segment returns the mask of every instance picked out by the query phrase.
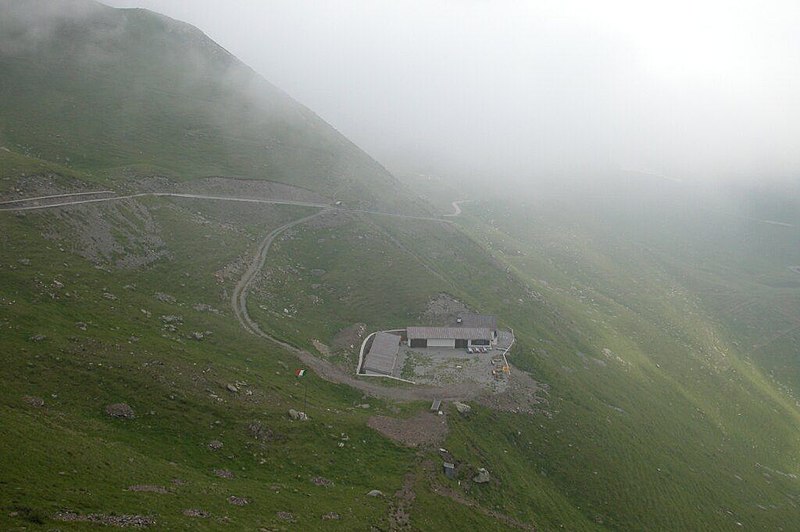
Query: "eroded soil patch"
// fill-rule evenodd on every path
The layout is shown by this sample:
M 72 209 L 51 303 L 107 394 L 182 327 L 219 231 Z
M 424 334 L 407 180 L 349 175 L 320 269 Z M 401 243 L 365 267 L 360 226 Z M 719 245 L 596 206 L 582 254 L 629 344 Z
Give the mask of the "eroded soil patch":
M 421 412 L 413 417 L 406 419 L 400 419 L 384 416 L 374 416 L 368 419 L 368 426 L 376 430 L 385 436 L 404 445 L 412 447 L 440 445 L 444 440 L 448 431 L 447 416 L 425 412 Z

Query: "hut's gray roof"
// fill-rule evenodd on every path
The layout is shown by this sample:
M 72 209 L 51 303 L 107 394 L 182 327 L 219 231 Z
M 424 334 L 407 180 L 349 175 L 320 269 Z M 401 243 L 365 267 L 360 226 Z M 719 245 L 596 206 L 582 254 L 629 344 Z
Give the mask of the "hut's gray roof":
M 487 328 L 493 330 L 497 329 L 496 317 L 492 315 L 470 314 L 464 314 L 460 315 L 462 322 L 453 325 L 457 327 L 472 328 Z
M 364 362 L 363 370 L 371 372 L 391 375 L 394 370 L 399 349 L 400 337 L 396 335 L 382 332 L 378 332 L 373 340 L 372 344 Z
M 489 328 L 465 327 L 407 327 L 407 335 L 409 339 L 465 339 L 469 340 L 484 339 L 491 339 L 493 335 Z

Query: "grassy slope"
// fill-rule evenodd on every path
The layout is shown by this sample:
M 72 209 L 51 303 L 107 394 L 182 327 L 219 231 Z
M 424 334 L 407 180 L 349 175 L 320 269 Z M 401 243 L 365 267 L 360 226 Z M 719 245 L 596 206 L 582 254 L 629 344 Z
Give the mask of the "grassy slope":
M 420 222 L 372 220 L 370 231 L 358 220 L 336 229 L 342 239 L 329 242 L 331 229 L 307 230 L 283 243 L 267 265 L 288 273 L 269 286 L 276 311 L 257 315 L 269 327 L 302 343 L 312 337 L 329 341 L 337 326 L 361 320 L 373 327 L 393 326 L 424 310 L 419 302 L 442 289 L 485 311 L 496 313 L 517 332 L 520 343 L 513 355 L 514 363 L 551 386 L 552 419 L 480 411 L 473 419 L 455 421 L 446 446 L 462 461 L 487 467 L 500 478 L 500 487 L 474 488 L 471 494 L 487 506 L 548 528 L 605 525 L 623 529 L 735 529 L 737 521 L 758 528 L 781 528 L 792 522 L 800 494 L 798 480 L 769 470 L 797 475 L 800 414 L 793 402 L 736 345 L 716 314 L 705 305 L 698 283 L 710 286 L 709 280 L 680 277 L 673 270 L 677 261 L 663 261 L 669 248 L 635 240 L 607 220 L 543 210 L 532 218 L 530 207 L 482 204 L 461 220 L 475 240 L 451 229 Z M 293 318 L 279 317 L 281 307 L 296 293 L 331 294 L 331 305 L 296 302 Z M 312 267 L 327 270 L 320 278 L 307 275 Z M 633 226 L 625 219 L 618 226 Z
M 213 273 L 253 245 L 251 239 L 299 211 L 273 208 L 241 214 L 251 220 L 246 232 L 232 235 L 207 224 L 199 225 L 190 213 L 202 211 L 208 219 L 232 216 L 215 208 L 149 200 L 175 258 L 145 271 L 107 273 L 41 239 L 40 233 L 54 222 L 50 214 L 38 213 L 19 218 L 5 213 L 2 224 L 2 306 L 4 389 L 1 398 L 4 422 L 2 474 L 3 528 L 44 521 L 58 510 L 156 515 L 160 525 L 172 528 L 217 527 L 222 517 L 238 528 L 281 526 L 276 511 L 293 511 L 301 527 L 318 528 L 321 514 L 337 510 L 344 526 L 358 528 L 385 520 L 386 501 L 363 498 L 374 487 L 392 494 L 414 456 L 366 429 L 364 411 L 352 409 L 361 394 L 308 377 L 310 423 L 294 423 L 285 416 L 288 407 L 302 408 L 302 388 L 296 384 L 293 358 L 243 332 L 225 307 L 222 292 L 231 288 L 231 280 L 219 287 Z M 137 411 L 136 421 L 115 421 L 102 412 L 107 403 L 126 401 Z M 175 493 L 167 495 L 126 492 L 133 483 L 165 485 Z M 254 421 L 275 432 L 275 441 L 257 442 L 247 429 Z M 176 332 L 165 331 L 159 316 L 178 314 L 184 319 Z M 212 513 L 208 521 L 183 517 L 182 510 L 197 507 Z M 226 503 L 228 495 L 248 496 L 253 503 L 241 509 Z M 21 401 L 26 394 L 45 398 L 45 407 L 37 410 Z M 222 310 L 220 315 L 192 310 L 193 303 L 206 302 Z M 334 488 L 315 487 L 309 479 L 317 475 L 336 480 Z M 223 386 L 234 381 L 247 381 L 240 394 L 232 395 Z M 215 477 L 214 468 L 228 468 L 236 474 L 234 481 Z M 159 302 L 152 295 L 163 290 L 178 298 L 176 303 Z M 214 332 L 201 342 L 186 338 L 192 330 Z M 224 449 L 215 453 L 205 447 L 213 439 L 224 441 Z M 343 432 L 351 438 L 343 448 L 337 447 Z M 78 320 L 88 324 L 87 332 L 75 327 Z M 186 485 L 172 486 L 173 477 L 186 481 Z M 29 337 L 41 334 L 47 338 L 35 343 Z M 373 410 L 383 411 L 381 402 L 372 401 Z M 203 255 L 195 251 L 214 242 Z M 17 262 L 17 258 L 29 258 L 29 266 Z M 113 293 L 118 299 L 106 299 L 103 293 Z
M 714 291 L 715 278 L 702 273 L 717 266 L 749 267 L 761 261 L 760 276 L 772 271 L 782 277 L 782 269 L 764 268 L 765 252 L 777 244 L 760 241 L 760 254 L 710 235 L 716 245 L 710 252 L 699 224 L 686 223 L 690 232 L 676 232 L 675 222 L 687 222 L 686 212 L 667 214 L 641 202 L 625 221 L 612 219 L 625 210 L 617 203 L 592 207 L 539 204 L 515 208 L 482 206 L 495 228 L 486 225 L 473 229 L 486 238 L 486 247 L 578 322 L 574 347 L 554 357 L 554 347 L 533 340 L 532 351 L 515 358 L 517 364 L 531 369 L 564 393 L 562 406 L 576 425 L 566 438 L 558 438 L 550 452 L 561 454 L 557 446 L 572 444 L 584 451 L 559 465 L 564 490 L 583 482 L 590 506 L 609 521 L 629 527 L 730 527 L 735 521 L 766 528 L 788 526 L 797 507 L 798 480 L 770 473 L 759 464 L 797 475 L 800 416 L 791 396 L 778 391 L 779 387 L 757 367 L 757 355 L 735 345 L 736 338 L 704 296 Z M 660 240 L 650 235 L 630 235 L 646 227 L 658 227 L 648 216 L 666 223 Z M 625 509 L 624 516 L 604 513 L 610 492 Z M 691 241 L 696 258 L 709 262 L 700 268 L 682 253 L 686 241 Z M 591 490 L 598 463 L 607 464 L 606 479 Z M 609 348 L 627 362 L 610 364 L 601 349 Z M 738 259 L 728 262 L 716 253 L 735 249 Z M 745 274 L 731 267 L 727 279 L 731 285 Z M 576 354 L 578 350 L 607 363 L 603 367 Z M 724 232 L 730 236 L 740 228 L 728 227 Z M 763 301 L 763 291 L 749 294 Z M 704 223 L 718 219 L 707 215 Z
M 277 273 L 265 299 L 253 297 L 250 308 L 265 327 L 303 346 L 313 337 L 329 343 L 338 328 L 359 321 L 374 327 L 403 323 L 421 313 L 428 298 L 444 290 L 514 327 L 520 341 L 513 353 L 514 364 L 550 385 L 550 417 L 491 412 L 480 407 L 470 418 L 453 417 L 446 447 L 465 465 L 489 468 L 497 482 L 487 486 L 469 486 L 467 496 L 482 506 L 543 527 L 646 529 L 727 529 L 739 522 L 757 528 L 777 529 L 791 524 L 798 500 L 798 463 L 797 408 L 731 341 L 705 303 L 658 252 L 595 223 L 569 222 L 552 212 L 525 219 L 530 209 L 497 208 L 485 203 L 458 220 L 475 239 L 447 225 L 371 217 L 343 218 L 332 227 L 323 224 L 303 228 L 278 243 L 266 266 Z M 294 208 L 230 210 L 216 202 L 146 199 L 173 256 L 142 271 L 102 271 L 68 252 L 69 232 L 58 243 L 38 236 L 59 222 L 55 214 L 4 215 L 2 313 L 4 367 L 10 384 L 3 393 L 4 417 L 11 420 L 4 445 L 11 450 L 19 439 L 30 441 L 34 451 L 3 463 L 8 509 L 35 521 L 60 510 L 151 513 L 172 527 L 190 526 L 181 510 L 197 506 L 244 526 L 271 526 L 278 510 L 304 514 L 304 526 L 315 526 L 324 512 L 352 508 L 347 524 L 385 523 L 386 501 L 363 503 L 363 493 L 375 486 L 390 493 L 400 487 L 404 472 L 419 468 L 419 457 L 379 438 L 365 427 L 366 413 L 351 407 L 364 400 L 354 391 L 313 380 L 308 391 L 313 424 L 299 425 L 285 419 L 285 411 L 302 400 L 291 376 L 292 358 L 242 333 L 225 306 L 236 272 L 219 284 L 216 275 L 280 222 L 307 211 Z M 486 516 L 429 493 L 429 481 L 460 490 L 439 475 L 421 476 L 411 522 L 421 528 L 485 523 Z M 190 481 L 169 495 L 124 492 L 128 484 L 168 484 L 175 477 Z M 103 405 L 118 401 L 131 402 L 140 417 L 131 423 L 105 418 Z M 285 437 L 259 446 L 245 427 L 256 420 Z M 337 487 L 316 498 L 309 478 L 318 474 L 334 480 Z M 222 386 L 245 379 L 254 396 L 230 396 Z M 164 330 L 159 316 L 179 313 L 185 320 L 176 333 Z M 253 504 L 240 510 L 225 503 L 227 495 L 251 496 Z M 47 406 L 41 411 L 24 405 L 22 395 L 44 396 Z M 234 482 L 213 477 L 215 466 L 241 471 Z M 202 302 L 220 308 L 222 315 L 194 312 L 191 305 Z M 225 441 L 224 451 L 215 454 L 204 447 L 212 438 Z M 186 338 L 191 330 L 214 332 L 200 343 Z M 157 290 L 177 296 L 175 305 L 154 300 Z M 277 317 L 289 301 L 295 302 L 294 318 Z M 338 452 L 340 432 L 349 434 L 348 451 Z M 389 407 L 371 399 L 372 410 L 391 414 Z M 440 504 L 453 510 L 445 519 L 434 510 Z M 321 305 L 296 295 L 321 294 Z M 354 457 L 369 464 L 363 469 L 349 467 Z M 36 333 L 48 336 L 42 343 L 29 340 Z M 88 332 L 76 328 L 76 321 L 89 323 Z M 122 467 L 130 459 L 144 467 Z M 266 488 L 281 483 L 278 495 Z
M 277 245 L 268 265 L 281 273 L 267 291 L 277 299 L 251 300 L 253 313 L 267 328 L 302 346 L 314 336 L 328 343 L 339 326 L 361 321 L 373 326 L 396 325 L 422 312 L 426 299 L 443 289 L 515 327 L 520 341 L 513 354 L 515 364 L 551 386 L 551 418 L 497 413 L 478 408 L 472 418 L 454 418 L 446 446 L 464 463 L 489 468 L 497 482 L 468 492 L 485 507 L 550 528 L 688 529 L 791 528 L 800 500 L 796 361 L 791 358 L 797 318 L 797 284 L 787 266 L 799 264 L 794 236 L 762 225 L 735 226 L 719 217 L 692 217 L 690 208 L 670 217 L 660 231 L 641 231 L 670 209 L 639 202 L 639 212 L 617 211 L 613 203 L 576 209 L 484 204 L 459 221 L 473 238 L 443 226 L 394 220 L 355 219 L 335 230 L 305 229 Z M 0 289 L 4 390 L 0 396 L 4 422 L 0 491 L 6 505 L 0 519 L 5 528 L 45 520 L 57 510 L 153 513 L 170 528 L 198 527 L 181 510 L 199 506 L 213 514 L 199 525 L 213 527 L 226 515 L 236 527 L 279 526 L 275 511 L 293 511 L 304 528 L 317 527 L 324 512 L 338 511 L 344 528 L 386 523 L 387 501 L 362 497 L 373 486 L 390 493 L 401 486 L 403 472 L 421 467 L 417 455 L 389 443 L 366 428 L 361 394 L 311 379 L 308 403 L 314 423 L 290 423 L 284 412 L 301 402 L 291 357 L 244 334 L 224 307 L 235 274 L 219 285 L 214 274 L 252 246 L 270 228 L 303 210 L 232 211 L 198 202 L 146 201 L 172 254 L 145 270 L 108 273 L 59 248 L 65 242 L 42 240 L 44 230 L 63 227 L 53 214 L 2 215 Z M 3 188 L 23 173 L 57 173 L 64 179 L 104 180 L 128 166 L 182 178 L 220 173 L 287 181 L 354 201 L 391 206 L 402 200 L 385 194 L 392 181 L 309 112 L 288 101 L 192 29 L 145 12 L 100 10 L 95 32 L 84 32 L 86 21 L 61 28 L 60 43 L 2 53 L 1 143 L 16 151 L 59 162 L 61 166 L 2 152 Z M 488 526 L 486 516 L 435 496 L 421 479 L 411 523 L 423 528 Z M 323 303 L 298 302 L 294 320 L 276 317 L 299 290 L 309 296 L 312 284 L 324 285 Z M 139 417 L 130 423 L 108 419 L 102 406 L 117 400 L 131 402 Z M 172 477 L 188 481 L 169 495 L 127 493 L 128 484 L 170 484 Z M 249 435 L 247 425 L 258 420 L 282 437 L 262 445 Z M 254 395 L 228 395 L 223 384 L 244 379 Z M 318 474 L 337 481 L 320 497 L 308 478 Z M 177 333 L 163 329 L 160 315 L 182 314 Z M 224 502 L 228 495 L 248 496 L 254 503 L 241 509 Z M 213 476 L 214 467 L 228 467 L 239 474 L 232 482 Z M 199 301 L 224 309 L 220 316 L 192 310 Z M 44 397 L 44 410 L 25 406 L 23 394 Z M 186 338 L 191 330 L 214 332 L 200 343 Z M 154 300 L 157 290 L 177 296 L 175 305 Z M 226 448 L 214 454 L 204 445 L 221 438 Z M 371 400 L 373 411 L 392 413 L 390 406 Z M 312 268 L 327 270 L 318 284 L 309 275 Z M 108 212 L 131 217 L 129 204 Z M 339 449 L 343 431 L 351 438 Z
M 87 2 L 83 11 L 69 7 L 75 0 L 43 0 L 24 4 L 0 4 L 0 69 L 4 73 L 0 91 L 0 146 L 79 169 L 116 177 L 134 172 L 145 175 L 160 174 L 179 179 L 213 175 L 229 175 L 271 180 L 302 186 L 353 204 L 397 208 L 409 194 L 386 170 L 306 108 L 289 98 L 193 27 L 144 10 L 118 10 Z M 48 5 L 58 14 L 36 19 L 34 27 L 46 27 L 49 31 L 30 31 L 31 21 L 15 14 L 27 6 Z

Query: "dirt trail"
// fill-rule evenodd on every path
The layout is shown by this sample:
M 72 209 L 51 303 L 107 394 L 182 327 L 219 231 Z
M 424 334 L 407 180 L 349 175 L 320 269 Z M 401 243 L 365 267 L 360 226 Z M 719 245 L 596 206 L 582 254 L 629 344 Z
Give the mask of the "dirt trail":
M 292 352 L 306 365 L 325 380 L 350 386 L 373 396 L 399 401 L 428 400 L 436 399 L 451 400 L 472 398 L 482 393 L 482 387 L 473 383 L 467 383 L 445 387 L 419 386 L 412 388 L 391 388 L 385 387 L 374 381 L 363 380 L 324 360 L 306 351 L 293 346 L 262 331 L 258 325 L 249 315 L 247 309 L 247 300 L 248 290 L 253 280 L 263 267 L 270 247 L 275 238 L 285 231 L 331 211 L 331 208 L 325 208 L 313 214 L 290 222 L 279 227 L 268 234 L 261 243 L 244 274 L 235 287 L 231 299 L 231 305 L 236 317 L 247 331 L 266 339 Z
M 472 200 L 458 200 L 451 203 L 454 210 L 454 213 L 445 214 L 442 216 L 449 217 L 454 217 L 459 216 L 462 212 L 460 205 L 467 202 Z
M 270 232 L 261 243 L 243 276 L 234 289 L 230 302 L 235 315 L 245 330 L 268 340 L 292 352 L 306 365 L 326 380 L 347 385 L 373 396 L 400 401 L 410 401 L 427 399 L 458 400 L 473 398 L 481 394 L 483 388 L 473 383 L 466 383 L 444 387 L 418 386 L 411 388 L 387 388 L 376 382 L 358 378 L 343 369 L 265 333 L 248 314 L 246 302 L 249 288 L 254 278 L 263 267 L 270 247 L 275 238 L 285 231 L 335 209 L 344 211 L 437 222 L 452 223 L 441 218 L 415 216 L 360 209 L 349 209 L 321 203 L 276 199 L 264 199 L 168 192 L 145 192 L 126 195 L 101 197 L 113 192 L 109 191 L 91 191 L 81 193 L 21 198 L 11 201 L 0 203 L 0 209 L 14 212 L 65 207 L 76 205 L 116 201 L 150 196 L 159 197 L 171 197 L 267 204 L 278 204 L 320 208 L 316 213 L 287 223 Z M 446 215 L 451 217 L 460 215 L 459 201 L 453 203 L 454 213 Z M 91 195 L 89 199 L 82 198 Z

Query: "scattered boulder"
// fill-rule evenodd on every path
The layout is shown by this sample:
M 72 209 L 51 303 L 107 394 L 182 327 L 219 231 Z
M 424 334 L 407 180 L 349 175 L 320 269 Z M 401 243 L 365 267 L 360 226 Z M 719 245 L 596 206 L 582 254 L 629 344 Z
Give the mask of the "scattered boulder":
M 104 298 L 108 300 L 114 301 L 118 299 L 113 293 L 108 292 L 104 292 L 103 295 Z
M 330 512 L 322 516 L 322 520 L 339 520 L 342 518 L 341 517 L 338 513 L 334 512 Z
M 133 485 L 128 487 L 127 491 L 136 492 L 145 492 L 165 494 L 169 493 L 165 487 L 156 485 Z
M 223 444 L 221 441 L 217 440 L 213 440 L 207 444 L 208 448 L 215 451 L 223 448 Z
M 95 514 L 82 515 L 75 512 L 58 512 L 52 518 L 56 520 L 66 522 L 86 522 L 99 524 L 118 527 L 126 527 L 141 528 L 155 525 L 156 523 L 154 518 L 148 516 L 134 515 L 117 515 Z
M 157 300 L 162 302 L 169 303 L 175 303 L 177 299 L 173 296 L 165 293 L 160 292 L 156 292 L 154 296 Z
M 317 486 L 330 487 L 334 485 L 334 482 L 330 480 L 320 476 L 316 476 L 311 479 L 311 482 Z
M 76 324 L 75 324 L 78 329 L 85 331 L 89 328 L 88 327 L 87 323 L 83 322 L 76 322 Z
M 210 305 L 202 303 L 198 303 L 193 306 L 193 310 L 200 312 L 208 312 L 216 314 L 220 313 L 218 312 L 220 311 Z
M 37 334 L 30 337 L 29 336 L 29 340 L 35 342 L 39 342 L 44 341 L 47 337 L 41 334 Z
M 472 408 L 468 405 L 464 403 L 457 401 L 453 403 L 459 413 L 465 415 L 470 413 Z
M 248 425 L 248 431 L 253 438 L 260 441 L 272 441 L 278 437 L 273 431 L 269 428 L 264 427 L 260 422 L 254 422 Z
M 214 472 L 217 477 L 228 479 L 233 479 L 234 477 L 234 473 L 229 470 L 225 469 L 215 469 Z
M 280 511 L 276 513 L 276 516 L 280 519 L 285 521 L 294 522 L 296 521 L 295 516 L 290 512 Z
M 44 401 L 42 398 L 34 396 L 23 396 L 23 401 L 29 405 L 38 408 L 44 407 Z
M 234 393 L 238 393 L 239 390 L 238 389 L 234 384 L 228 383 L 226 386 L 226 388 L 229 392 Z
M 230 504 L 237 506 L 244 506 L 250 503 L 250 500 L 246 498 L 234 496 L 232 495 L 227 499 Z
M 183 515 L 189 517 L 208 518 L 210 514 L 206 511 L 198 509 L 187 509 L 183 511 Z
M 375 489 L 373 489 L 367 493 L 367 496 L 372 497 L 383 497 L 384 495 L 382 491 Z
M 473 482 L 480 484 L 487 483 L 491 481 L 491 477 L 488 471 L 484 468 L 480 468 L 477 475 L 473 478 Z
M 106 406 L 106 411 L 107 415 L 115 418 L 128 419 L 135 419 L 135 413 L 133 409 L 126 403 L 114 403 Z
M 288 412 L 289 417 L 294 420 L 306 421 L 309 419 L 306 413 L 292 409 L 291 408 Z

